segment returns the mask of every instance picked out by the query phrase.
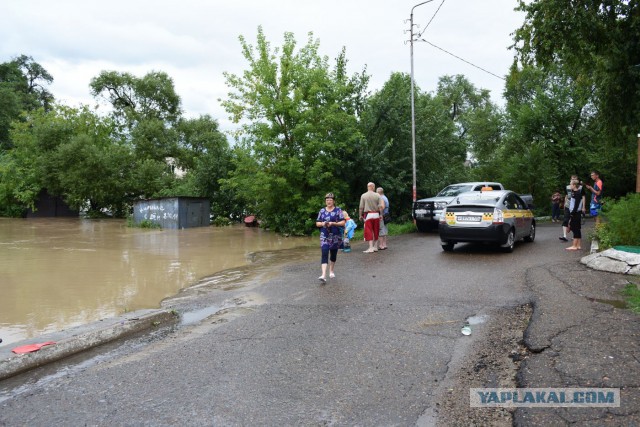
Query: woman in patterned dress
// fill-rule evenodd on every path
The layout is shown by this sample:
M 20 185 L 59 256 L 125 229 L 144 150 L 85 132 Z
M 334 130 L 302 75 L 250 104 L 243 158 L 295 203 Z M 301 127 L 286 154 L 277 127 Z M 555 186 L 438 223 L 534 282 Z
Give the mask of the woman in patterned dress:
M 325 197 L 325 202 L 326 206 L 320 210 L 316 221 L 316 225 L 320 230 L 321 258 L 321 267 L 322 273 L 319 279 L 321 283 L 326 283 L 326 277 L 327 265 L 329 265 L 329 278 L 335 278 L 334 268 L 337 257 L 338 250 L 342 247 L 343 237 L 343 228 L 345 224 L 345 219 L 341 208 L 335 206 L 334 197 L 333 193 L 328 193 Z

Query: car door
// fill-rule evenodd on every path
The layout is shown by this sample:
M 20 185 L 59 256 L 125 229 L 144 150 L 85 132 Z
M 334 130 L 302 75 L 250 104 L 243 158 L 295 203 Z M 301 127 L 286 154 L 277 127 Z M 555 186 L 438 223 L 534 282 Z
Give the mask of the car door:
M 522 236 L 524 224 L 523 214 L 521 210 L 522 205 L 519 205 L 516 194 L 511 192 L 509 192 L 505 199 L 505 203 L 508 210 L 508 214 L 504 216 L 509 218 L 511 224 L 514 226 L 515 230 L 516 240 Z
M 533 215 L 525 201 L 517 195 L 515 193 L 514 195 L 516 202 L 519 207 L 520 215 L 522 219 L 521 223 L 522 225 L 522 235 L 526 237 L 529 233 L 531 225 L 533 221 Z

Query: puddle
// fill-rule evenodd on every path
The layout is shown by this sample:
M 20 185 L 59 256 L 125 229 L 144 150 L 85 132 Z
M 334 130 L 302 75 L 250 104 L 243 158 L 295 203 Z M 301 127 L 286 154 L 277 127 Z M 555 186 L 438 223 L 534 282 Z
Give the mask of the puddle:
M 481 315 L 477 316 L 472 316 L 467 319 L 467 324 L 471 325 L 475 325 L 484 323 L 488 320 L 489 316 L 487 315 Z
M 181 326 L 194 324 L 201 321 L 210 316 L 220 311 L 222 307 L 214 306 L 210 306 L 197 310 L 184 313 L 181 316 Z
M 610 305 L 616 308 L 623 309 L 627 309 L 628 305 L 626 301 L 620 300 L 599 299 L 595 298 L 587 298 L 591 301 L 605 304 Z

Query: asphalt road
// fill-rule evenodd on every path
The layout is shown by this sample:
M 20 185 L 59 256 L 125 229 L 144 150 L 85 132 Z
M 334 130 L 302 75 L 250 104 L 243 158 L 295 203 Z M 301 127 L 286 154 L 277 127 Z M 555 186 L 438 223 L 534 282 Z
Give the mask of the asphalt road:
M 457 245 L 453 253 L 442 252 L 437 234 L 413 234 L 390 238 L 388 250 L 364 255 L 364 244 L 356 244 L 352 253 L 338 255 L 337 278 L 324 285 L 318 284 L 319 261 L 308 262 L 291 264 L 274 275 L 267 265 L 249 281 L 240 270 L 216 277 L 166 302 L 165 306 L 193 315 L 188 325 L 123 343 L 0 383 L 0 425 L 425 425 L 435 423 L 434 403 L 458 365 L 469 355 L 475 341 L 486 338 L 482 330 L 492 325 L 493 313 L 505 307 L 516 307 L 532 299 L 525 281 L 525 270 L 549 264 L 574 263 L 586 253 L 567 252 L 558 240 L 559 224 L 539 226 L 535 243 L 519 242 L 511 255 L 482 245 Z M 471 316 L 478 316 L 485 321 L 474 326 L 471 336 L 463 336 L 459 330 Z M 468 389 L 450 391 L 468 400 Z

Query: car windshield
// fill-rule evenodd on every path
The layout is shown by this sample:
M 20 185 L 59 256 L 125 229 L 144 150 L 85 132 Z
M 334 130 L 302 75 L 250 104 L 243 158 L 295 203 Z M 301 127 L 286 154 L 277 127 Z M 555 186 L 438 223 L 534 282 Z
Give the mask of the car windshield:
M 438 192 L 437 197 L 452 197 L 457 195 L 463 192 L 471 191 L 472 189 L 472 185 L 451 185 L 449 186 L 448 186 L 439 193 Z
M 494 204 L 500 199 L 500 195 L 492 194 L 491 190 L 486 192 L 481 192 L 473 193 L 462 195 L 457 198 L 457 203 L 460 204 L 468 203 L 487 204 Z

